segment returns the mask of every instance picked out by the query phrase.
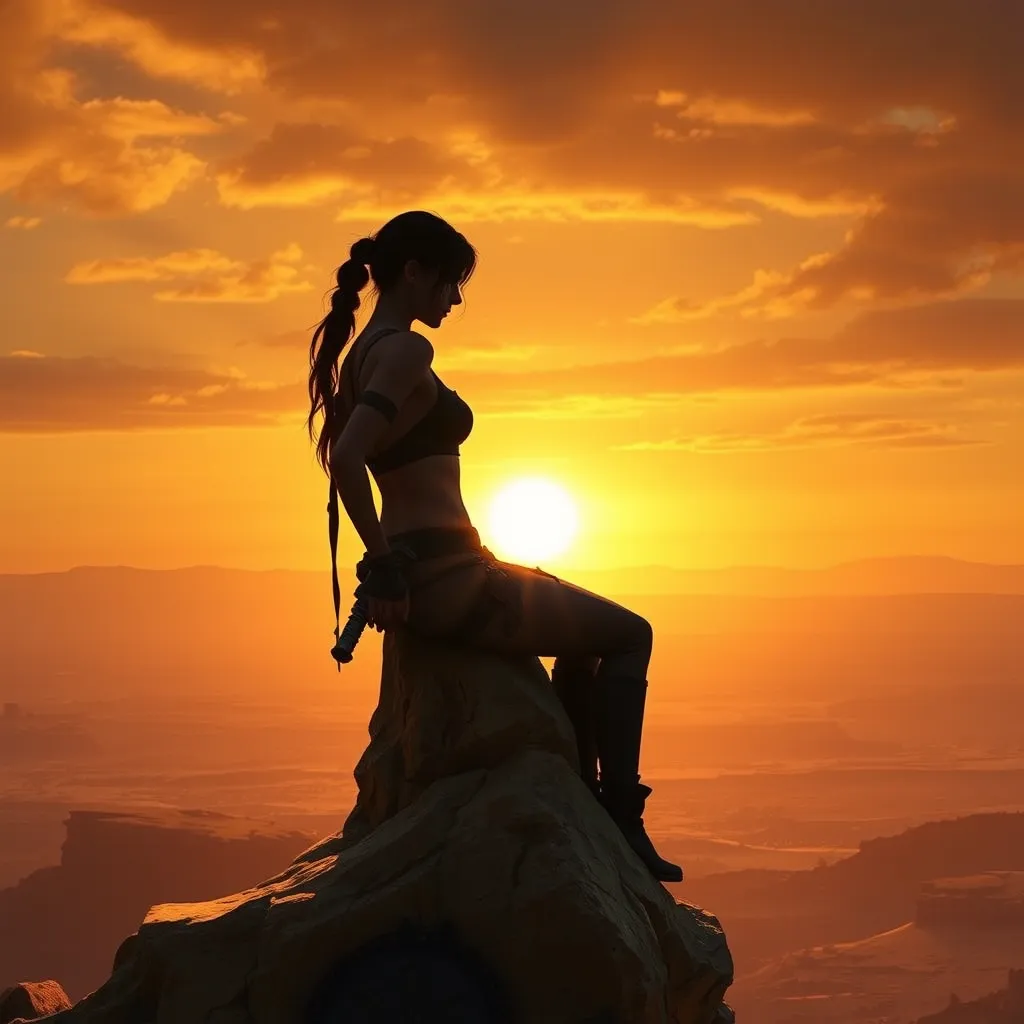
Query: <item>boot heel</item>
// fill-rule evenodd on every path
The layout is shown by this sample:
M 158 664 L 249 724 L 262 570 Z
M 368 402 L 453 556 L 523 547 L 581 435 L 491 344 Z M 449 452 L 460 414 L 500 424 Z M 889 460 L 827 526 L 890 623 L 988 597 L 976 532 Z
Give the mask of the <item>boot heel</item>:
M 645 829 L 642 815 L 646 800 L 652 792 L 651 788 L 637 782 L 634 787 L 621 792 L 603 786 L 600 800 L 630 846 L 655 878 L 664 882 L 683 882 L 684 874 L 682 867 L 664 859 L 657 852 Z

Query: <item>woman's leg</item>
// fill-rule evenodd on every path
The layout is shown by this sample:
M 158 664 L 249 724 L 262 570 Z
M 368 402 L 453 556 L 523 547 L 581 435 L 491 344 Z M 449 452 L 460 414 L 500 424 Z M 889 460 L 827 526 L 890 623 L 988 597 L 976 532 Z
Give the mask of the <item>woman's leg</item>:
M 595 675 L 600 661 L 598 657 L 571 655 L 560 655 L 555 658 L 551 673 L 552 686 L 564 707 L 573 726 L 576 737 L 581 778 L 595 796 L 599 796 L 598 769 L 595 711 Z
M 491 559 L 473 568 L 480 574 L 464 621 L 446 631 L 445 639 L 455 639 L 469 646 L 498 653 L 552 657 L 562 664 L 558 677 L 575 673 L 577 739 L 589 744 L 590 740 L 580 736 L 578 723 L 592 711 L 594 744 L 600 764 L 600 799 L 630 843 L 654 875 L 663 881 L 682 881 L 682 869 L 660 858 L 643 829 L 642 812 L 650 788 L 639 783 L 639 760 L 647 684 L 646 676 L 653 647 L 653 632 L 648 620 L 619 604 L 539 570 Z M 598 660 L 588 701 L 578 699 L 580 666 Z M 444 579 L 438 581 L 432 600 L 443 600 Z M 449 575 L 450 586 L 458 586 L 455 578 L 465 573 L 461 570 Z
M 646 677 L 653 646 L 653 629 L 645 618 L 615 602 L 540 570 L 505 562 L 494 562 L 492 573 L 479 600 L 490 603 L 490 612 L 478 627 L 464 637 L 465 643 L 496 652 L 558 658 L 599 658 L 602 671 Z

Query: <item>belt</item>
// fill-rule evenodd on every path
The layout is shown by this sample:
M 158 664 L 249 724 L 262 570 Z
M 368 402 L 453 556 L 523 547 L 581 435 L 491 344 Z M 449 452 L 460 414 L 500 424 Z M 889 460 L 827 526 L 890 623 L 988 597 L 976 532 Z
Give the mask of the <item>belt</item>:
M 404 544 L 415 553 L 419 560 L 467 552 L 475 554 L 487 572 L 487 583 L 479 599 L 470 609 L 462 621 L 439 638 L 447 640 L 470 639 L 509 598 L 507 588 L 511 583 L 507 572 L 495 564 L 495 556 L 487 547 L 481 544 L 478 531 L 470 526 L 455 527 L 430 527 L 394 534 L 386 537 L 390 545 Z M 439 576 L 432 577 L 431 584 L 447 574 L 443 571 Z M 455 565 L 449 571 L 459 571 L 465 565 Z
M 431 558 L 472 551 L 481 553 L 493 558 L 492 553 L 481 544 L 478 531 L 472 526 L 460 527 L 429 527 L 393 534 L 387 537 L 389 545 L 394 546 L 401 544 L 407 546 L 421 559 Z

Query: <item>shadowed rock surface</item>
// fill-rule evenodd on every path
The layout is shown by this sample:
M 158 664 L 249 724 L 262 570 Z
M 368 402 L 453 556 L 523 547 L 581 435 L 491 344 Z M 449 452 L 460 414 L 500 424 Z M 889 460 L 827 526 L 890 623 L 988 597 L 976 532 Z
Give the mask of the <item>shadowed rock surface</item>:
M 202 903 L 157 905 L 119 949 L 110 980 L 76 1006 L 52 1017 L 54 1024 L 333 1024 L 339 1021 L 398 1024 L 419 1020 L 541 1024 L 708 1024 L 733 1017 L 721 1001 L 734 971 L 726 940 L 715 917 L 676 899 L 648 873 L 579 777 L 573 732 L 538 658 L 506 659 L 421 641 L 398 630 L 385 636 L 380 702 L 370 721 L 370 743 L 354 771 L 360 793 L 341 833 L 314 844 L 277 875 L 246 891 Z
M 1007 988 L 971 1001 L 961 1001 L 955 994 L 951 997 L 949 1006 L 941 1012 L 920 1018 L 916 1024 L 1020 1024 L 1024 1019 L 1024 969 L 1009 971 Z
M 925 926 L 949 926 L 965 928 L 1007 928 L 1024 932 L 1024 871 L 990 871 L 976 875 L 936 879 L 922 884 L 917 904 L 916 921 Z
M 0 1024 L 10 1024 L 15 1021 L 24 1020 L 34 1020 L 71 1007 L 71 1003 L 61 986 L 55 981 L 50 980 L 39 982 L 23 982 L 0 991 Z

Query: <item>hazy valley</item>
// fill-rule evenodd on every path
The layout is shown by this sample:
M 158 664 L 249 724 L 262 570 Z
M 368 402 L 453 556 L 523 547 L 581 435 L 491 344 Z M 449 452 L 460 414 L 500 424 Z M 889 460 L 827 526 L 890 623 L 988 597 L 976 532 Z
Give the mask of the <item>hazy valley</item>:
M 744 1021 L 910 1021 L 945 1008 L 952 990 L 970 1000 L 1005 986 L 1009 968 L 1024 967 L 1024 920 L 1010 916 L 997 927 L 965 917 L 956 924 L 917 921 L 921 885 L 935 878 L 1024 870 L 1024 756 L 1019 724 L 1024 707 L 1024 595 L 969 593 L 981 571 L 952 562 L 927 569 L 928 584 L 946 593 L 900 594 L 898 565 L 821 576 L 818 595 L 764 596 L 732 574 L 730 584 L 749 593 L 634 594 L 603 591 L 649 616 L 656 634 L 642 768 L 655 790 L 646 819 L 657 844 L 687 867 L 687 880 L 672 891 L 719 914 L 737 962 L 733 1002 Z M 253 819 L 268 829 L 318 837 L 339 830 L 356 794 L 351 770 L 365 746 L 380 664 L 380 636 L 365 634 L 353 663 L 338 674 L 329 656 L 332 625 L 328 577 L 302 573 L 247 573 L 205 569 L 152 572 L 112 568 L 35 576 L 0 576 L 0 612 L 6 625 L 0 682 L 0 889 L 11 893 L 33 871 L 60 862 L 68 812 L 200 810 Z M 15 981 L 0 954 L 0 987 Z M 23 893 L 0 908 L 32 905 Z M 905 575 L 921 577 L 921 566 L 908 559 Z M 85 973 L 75 995 L 100 979 Z M 109 966 L 113 945 L 95 961 Z

